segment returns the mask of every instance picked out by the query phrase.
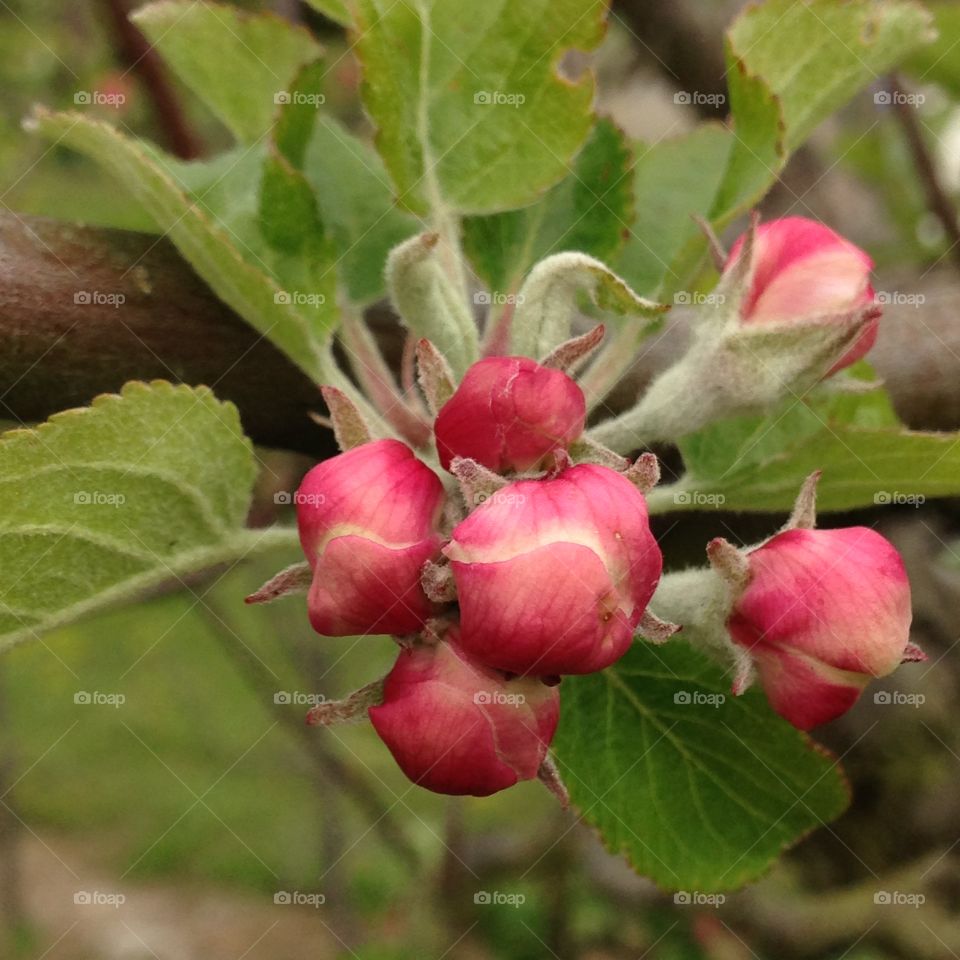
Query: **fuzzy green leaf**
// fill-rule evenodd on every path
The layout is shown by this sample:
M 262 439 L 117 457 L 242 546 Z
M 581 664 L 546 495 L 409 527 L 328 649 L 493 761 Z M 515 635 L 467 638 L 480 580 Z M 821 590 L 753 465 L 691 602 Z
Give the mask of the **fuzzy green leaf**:
M 150 588 L 215 564 L 235 561 L 256 548 L 277 542 L 277 534 L 243 530 L 255 476 L 254 455 L 232 404 L 219 402 L 207 388 L 133 382 L 126 385 L 121 395 L 101 395 L 90 407 L 61 413 L 36 429 L 12 431 L 0 437 L 0 486 L 4 507 L 0 514 L 0 564 L 7 573 L 0 588 L 0 648 L 25 640 L 114 602 L 137 597 Z
M 322 50 L 307 31 L 273 15 L 247 13 L 233 6 L 190 0 L 161 0 L 137 11 L 131 17 L 178 76 L 242 142 L 255 143 L 270 127 L 280 104 L 289 92 L 291 82 L 302 66 L 316 59 Z
M 960 96 L 960 62 L 956 55 L 960 38 L 960 8 L 956 3 L 940 0 L 930 5 L 930 11 L 933 15 L 937 34 L 935 42 L 918 50 L 908 58 L 904 66 L 920 83 L 938 83 L 950 91 L 953 97 Z
M 593 50 L 604 36 L 605 0 L 540 0 L 536 2 L 492 4 L 475 0 L 453 3 L 425 0 L 354 0 L 355 51 L 364 68 L 363 98 L 368 112 L 378 128 L 377 146 L 396 185 L 401 203 L 421 213 L 441 210 L 465 213 L 490 213 L 530 204 L 542 191 L 559 181 L 592 127 L 593 78 L 589 75 L 571 82 L 558 75 L 559 59 L 570 49 Z
M 535 357 L 545 357 L 571 336 L 573 322 L 578 310 L 581 296 L 600 310 L 621 318 L 641 318 L 645 321 L 637 332 L 637 338 L 659 327 L 669 306 L 638 296 L 625 281 L 599 261 L 579 252 L 565 252 L 551 255 L 538 263 L 528 276 L 516 298 L 516 306 L 511 327 L 511 346 L 519 354 Z
M 699 509 L 706 503 L 736 511 L 789 511 L 804 478 L 817 469 L 824 472 L 818 488 L 818 509 L 826 512 L 889 504 L 917 505 L 927 498 L 960 496 L 960 435 L 951 433 L 925 433 L 905 430 L 897 423 L 885 394 L 880 391 L 863 396 L 841 395 L 790 400 L 768 417 L 746 417 L 723 421 L 685 439 L 680 444 L 688 472 L 679 485 L 654 492 L 654 509 Z
M 815 828 L 841 815 L 849 798 L 835 759 L 813 747 L 807 738 L 771 712 L 761 691 L 755 689 L 738 698 L 730 695 L 730 677 L 685 643 L 674 639 L 660 648 L 639 642 L 617 664 L 598 674 L 564 678 L 561 724 L 553 746 L 572 801 L 584 819 L 598 829 L 607 848 L 626 857 L 635 869 L 664 888 L 706 893 L 735 888 L 760 876 L 784 849 Z

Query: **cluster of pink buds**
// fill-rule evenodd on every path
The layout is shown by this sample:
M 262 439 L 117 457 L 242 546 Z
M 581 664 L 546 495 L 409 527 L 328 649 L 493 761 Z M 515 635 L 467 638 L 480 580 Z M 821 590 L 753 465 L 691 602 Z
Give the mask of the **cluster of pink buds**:
M 586 410 L 581 388 L 564 372 L 521 357 L 493 357 L 475 363 L 439 411 L 434 427 L 439 462 L 457 478 L 449 497 L 439 476 L 406 445 L 393 439 L 365 442 L 315 467 L 306 475 L 296 497 L 301 542 L 310 567 L 308 609 L 312 626 L 323 635 L 393 634 L 403 648 L 368 716 L 409 779 L 439 793 L 486 795 L 543 773 L 558 718 L 560 676 L 602 670 L 626 653 L 661 576 L 662 556 L 650 529 L 644 493 L 645 472 L 590 463 L 572 464 L 567 451 L 583 432 Z
M 794 217 L 751 228 L 726 256 L 717 251 L 721 276 L 715 299 L 686 355 L 657 378 L 635 408 L 586 432 L 587 404 L 579 386 L 567 373 L 601 343 L 603 327 L 556 346 L 542 363 L 517 355 L 458 362 L 459 384 L 433 341 L 421 337 L 417 350 L 421 388 L 434 419 L 432 451 L 426 419 L 409 438 L 421 453 L 397 439 L 373 439 L 357 407 L 339 389 L 323 388 L 342 454 L 316 466 L 305 477 L 296 496 L 300 539 L 307 561 L 278 575 L 250 599 L 261 602 L 298 589 L 307 591 L 310 623 L 325 636 L 392 635 L 402 649 L 389 675 L 325 712 L 336 719 L 366 715 L 409 779 L 435 792 L 483 796 L 537 776 L 564 795 L 548 753 L 559 719 L 561 677 L 602 671 L 624 656 L 637 635 L 658 643 L 680 628 L 655 617 L 647 605 L 688 624 L 710 649 L 725 651 L 736 667 L 735 694 L 758 678 L 773 709 L 801 730 L 831 720 L 850 708 L 870 680 L 888 674 L 901 662 L 925 658 L 909 641 L 910 589 L 901 559 L 890 542 L 867 528 L 815 530 L 816 474 L 807 480 L 787 527 L 761 545 L 741 550 L 720 539 L 708 545 L 711 568 L 662 576 L 662 555 L 650 528 L 646 495 L 660 475 L 655 456 L 646 452 L 633 463 L 622 456 L 652 440 L 675 440 L 715 419 L 770 406 L 784 391 L 811 387 L 863 357 L 876 339 L 879 313 L 869 278 L 872 263 L 865 253 L 820 223 Z M 594 283 L 603 264 L 560 255 L 551 267 L 578 269 Z

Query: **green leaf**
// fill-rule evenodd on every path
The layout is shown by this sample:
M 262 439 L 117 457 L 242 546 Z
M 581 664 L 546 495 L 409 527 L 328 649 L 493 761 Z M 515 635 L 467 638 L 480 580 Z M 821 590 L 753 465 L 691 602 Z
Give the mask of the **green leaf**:
M 137 11 L 131 17 L 178 76 L 242 142 L 256 142 L 271 126 L 278 108 L 300 68 L 318 57 L 322 49 L 307 31 L 273 15 L 248 13 L 231 6 L 192 0 L 161 0 Z
M 733 136 L 729 129 L 718 124 L 710 123 L 701 125 L 689 133 L 652 144 L 637 143 L 635 147 L 634 185 L 636 217 L 618 264 L 620 273 L 640 293 L 657 298 L 672 294 L 688 281 L 689 271 L 678 264 L 691 244 L 697 243 L 696 261 L 703 249 L 702 235 L 692 217 L 696 215 L 705 216 L 709 210 L 725 170 Z
M 813 747 L 807 738 L 771 712 L 761 691 L 755 689 L 738 698 L 730 696 L 730 677 L 685 643 L 675 640 L 659 647 L 639 642 L 617 664 L 598 674 L 564 678 L 561 723 L 554 745 L 561 771 L 575 805 L 586 821 L 596 827 L 609 850 L 625 855 L 635 869 L 667 889 L 710 892 L 734 888 L 760 876 L 786 847 L 841 814 L 849 799 L 835 759 Z
M 333 270 L 327 265 L 308 262 L 306 258 L 285 256 L 271 249 L 260 233 L 258 194 L 264 151 L 241 149 L 206 163 L 182 163 L 169 158 L 148 144 L 128 138 L 110 126 L 72 113 L 54 114 L 38 108 L 30 124 L 49 139 L 96 159 L 154 219 L 158 230 L 166 234 L 220 298 L 289 355 L 308 375 L 321 379 L 326 364 L 323 345 L 336 320 Z
M 333 252 L 327 246 L 326 230 L 319 214 L 314 192 L 302 172 L 303 160 L 311 136 L 322 97 L 320 93 L 324 72 L 323 62 L 318 60 L 301 70 L 291 85 L 289 99 L 280 108 L 277 119 L 270 132 L 270 142 L 264 158 L 259 195 L 259 226 L 263 237 L 271 247 L 282 253 L 301 256 L 309 264 L 333 264 Z M 244 166 L 242 159 L 235 169 Z M 225 178 L 232 181 L 233 177 L 228 173 Z M 260 153 L 255 147 L 250 154 Z M 331 294 L 336 292 L 327 285 Z
M 273 294 L 273 312 L 279 312 L 292 306 L 316 351 L 336 323 L 336 274 L 332 252 L 317 214 L 315 200 L 307 184 L 284 156 L 268 143 L 252 147 L 239 147 L 209 161 L 181 162 L 145 144 L 144 148 L 183 191 L 188 203 L 224 232 L 224 238 L 251 267 L 263 273 L 280 291 Z M 311 358 L 300 355 L 292 358 L 299 362 Z
M 319 217 L 313 191 L 301 172 L 293 166 L 287 158 L 272 148 L 265 158 L 260 189 L 260 228 L 265 241 L 280 252 L 317 259 L 321 257 L 324 249 L 324 229 Z
M 326 63 L 321 59 L 308 64 L 300 71 L 291 83 L 287 102 L 281 105 L 270 134 L 277 149 L 296 169 L 302 169 L 305 154 L 320 112 L 320 106 L 324 103 L 323 86 L 326 74 Z
M 771 0 L 744 8 L 727 34 L 728 85 L 737 138 L 727 174 L 714 206 L 713 218 L 725 222 L 743 207 L 758 200 L 789 157 L 819 123 L 849 100 L 856 92 L 875 81 L 913 50 L 933 37 L 930 14 L 912 0 L 810 0 L 801 4 L 791 0 Z
M 917 504 L 928 498 L 960 495 L 960 434 L 909 432 L 898 425 L 885 393 L 877 391 L 866 395 L 835 394 L 792 399 L 767 417 L 745 417 L 719 422 L 683 440 L 680 445 L 688 473 L 680 483 L 654 492 L 654 509 L 695 509 L 709 501 L 729 510 L 754 511 L 789 511 L 804 478 L 817 469 L 824 471 L 818 489 L 818 508 L 822 511 L 838 511 L 879 504 Z M 714 501 L 702 500 L 704 495 L 713 495 Z
M 242 530 L 256 474 L 251 444 L 243 434 L 235 407 L 217 400 L 207 388 L 133 382 L 126 385 L 120 395 L 100 395 L 89 408 L 61 412 L 36 429 L 11 431 L 0 437 L 0 478 L 4 507 L 0 517 L 0 564 L 7 573 L 0 588 L 0 648 L 12 645 L 115 602 L 136 597 L 151 587 L 216 564 L 239 560 L 253 549 L 278 542 L 278 534 Z
M 424 214 L 428 210 L 481 214 L 527 205 L 566 174 L 570 159 L 585 141 L 592 126 L 593 77 L 589 75 L 572 82 L 558 75 L 558 63 L 566 50 L 593 50 L 604 36 L 604 0 L 546 0 L 511 4 L 464 0 L 455 4 L 436 0 L 354 0 L 355 51 L 364 68 L 363 98 L 368 112 L 378 128 L 377 144 L 404 205 Z
M 479 276 L 493 292 L 514 293 L 531 265 L 551 254 L 563 251 L 580 251 L 609 263 L 623 244 L 624 234 L 633 218 L 633 193 L 630 175 L 633 157 L 622 131 L 609 120 L 601 119 L 572 165 L 568 176 L 533 205 L 523 209 L 482 217 L 467 218 L 463 225 L 463 245 Z
M 391 249 L 421 229 L 419 221 L 397 207 L 388 175 L 378 154 L 336 120 L 319 117 L 304 156 L 303 172 L 314 191 L 322 217 L 337 249 L 337 267 L 351 300 L 362 305 L 381 297 L 385 289 L 384 273 L 387 257 Z

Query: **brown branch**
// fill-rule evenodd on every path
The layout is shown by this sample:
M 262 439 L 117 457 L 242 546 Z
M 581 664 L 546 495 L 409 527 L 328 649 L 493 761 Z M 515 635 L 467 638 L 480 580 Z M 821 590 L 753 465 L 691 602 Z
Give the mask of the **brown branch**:
M 246 432 L 260 445 L 299 452 L 317 459 L 337 453 L 332 434 L 310 421 L 309 412 L 323 409 L 318 389 L 295 365 L 213 295 L 168 242 L 151 235 L 77 227 L 51 221 L 0 213 L 0 419 L 37 422 L 60 410 L 88 404 L 98 393 L 115 392 L 127 381 L 158 378 L 210 386 L 219 397 L 237 404 Z M 870 357 L 887 384 L 901 418 L 914 428 L 947 430 L 960 428 L 960 330 L 954 320 L 960 307 L 960 291 L 953 276 L 940 271 L 923 279 L 882 277 L 880 289 L 917 289 L 927 298 L 922 306 L 887 306 L 878 343 Z M 611 400 L 615 406 L 629 404 L 651 376 L 675 358 L 684 334 L 679 314 L 655 347 L 646 351 Z M 379 341 L 392 365 L 399 362 L 404 336 L 387 310 L 372 318 Z M 124 295 L 123 305 L 74 302 L 79 292 Z
M 78 227 L 41 219 L 0 213 L 0 418 L 25 422 L 42 420 L 58 410 L 87 404 L 97 394 L 117 391 L 127 380 L 156 378 L 210 386 L 220 398 L 237 403 L 246 432 L 258 443 L 321 457 L 336 452 L 331 435 L 310 421 L 309 411 L 324 409 L 317 387 L 287 358 L 221 302 L 208 289 L 167 241 L 145 234 Z M 120 301 L 81 303 L 83 293 L 113 296 Z
M 890 92 L 894 114 L 904 135 L 925 194 L 928 207 L 942 225 L 950 244 L 948 252 L 960 270 L 960 224 L 958 220 L 956 206 L 944 187 L 926 142 L 916 106 L 910 102 L 897 74 L 892 74 L 890 80 Z
M 137 27 L 129 19 L 130 8 L 126 0 L 103 0 L 103 6 L 110 22 L 119 59 L 128 69 L 137 73 L 153 103 L 157 120 L 172 151 L 182 159 L 194 159 L 202 154 L 202 146 L 198 137 L 190 127 L 166 69 L 157 53 Z

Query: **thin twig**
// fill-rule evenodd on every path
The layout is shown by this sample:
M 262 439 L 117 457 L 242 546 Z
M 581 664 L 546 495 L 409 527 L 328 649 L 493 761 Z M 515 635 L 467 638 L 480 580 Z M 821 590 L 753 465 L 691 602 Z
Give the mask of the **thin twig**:
M 927 206 L 940 222 L 950 242 L 949 252 L 956 266 L 960 269 L 960 224 L 958 220 L 956 206 L 943 186 L 935 163 L 930 153 L 915 106 L 909 102 L 898 74 L 890 75 L 890 92 L 894 113 L 906 140 L 927 199 Z
M 182 159 L 193 159 L 201 156 L 202 148 L 199 138 L 190 127 L 166 69 L 155 50 L 136 26 L 129 18 L 130 8 L 125 0 L 103 0 L 104 7 L 112 26 L 119 58 L 128 68 L 138 74 L 153 103 L 157 120 L 163 130 L 171 150 Z
M 279 723 L 291 731 L 304 747 L 307 754 L 323 777 L 332 781 L 351 797 L 370 819 L 385 845 L 392 849 L 409 869 L 418 871 L 421 866 L 419 854 L 407 838 L 390 812 L 390 804 L 364 774 L 330 750 L 324 739 L 288 710 L 274 701 L 276 683 L 269 675 L 261 661 L 241 642 L 222 612 L 208 596 L 199 606 L 224 650 L 261 701 L 267 705 Z

